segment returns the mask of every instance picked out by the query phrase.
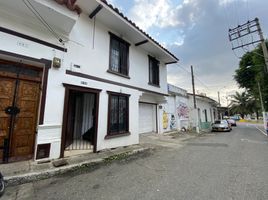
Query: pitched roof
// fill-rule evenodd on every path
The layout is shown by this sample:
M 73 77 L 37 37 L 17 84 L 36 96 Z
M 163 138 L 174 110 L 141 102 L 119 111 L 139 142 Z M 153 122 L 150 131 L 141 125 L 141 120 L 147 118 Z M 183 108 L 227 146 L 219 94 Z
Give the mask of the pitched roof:
M 211 98 L 200 94 L 195 94 L 196 97 L 198 97 L 209 100 L 210 102 L 211 100 L 211 104 L 212 103 L 218 104 L 218 102 Z M 193 96 L 193 94 L 192 93 L 188 93 L 188 95 Z
M 132 26 L 145 36 L 154 43 L 171 56 L 177 61 L 179 61 L 179 59 L 177 57 L 164 47 L 158 42 L 154 39 L 147 33 L 141 29 L 132 21 L 128 18 L 121 12 L 120 13 L 119 9 L 110 4 L 105 0 L 101 0 L 101 2 L 102 2 L 110 8 L 110 9 L 121 17 Z

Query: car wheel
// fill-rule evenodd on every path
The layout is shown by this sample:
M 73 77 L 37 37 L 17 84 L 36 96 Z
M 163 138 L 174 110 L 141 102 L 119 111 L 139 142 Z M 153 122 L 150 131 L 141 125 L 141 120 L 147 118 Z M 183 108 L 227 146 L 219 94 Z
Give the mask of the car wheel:
M 0 181 L 0 197 L 4 194 L 5 186 L 4 180 L 2 178 Z

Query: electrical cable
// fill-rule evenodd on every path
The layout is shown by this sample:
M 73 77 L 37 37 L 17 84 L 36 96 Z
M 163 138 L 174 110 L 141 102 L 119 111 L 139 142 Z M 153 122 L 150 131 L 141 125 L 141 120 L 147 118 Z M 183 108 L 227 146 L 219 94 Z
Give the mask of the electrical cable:
M 200 83 L 208 90 L 210 90 L 209 86 L 208 86 L 202 81 L 201 81 L 199 77 L 198 78 L 196 74 L 195 73 L 195 78 L 198 82 L 199 80 L 199 84 Z M 187 70 L 182 66 L 178 64 L 174 64 L 176 65 L 182 69 L 186 72 L 190 74 L 191 76 L 191 74 L 192 73 Z
M 93 20 L 94 20 L 93 23 L 93 32 L 92 45 L 92 49 L 96 48 L 95 47 L 95 39 L 96 25 L 96 15 Z
M 63 43 L 67 41 L 63 41 L 63 40 L 52 28 L 45 20 L 35 8 L 29 1 L 30 0 L 23 0 L 23 2 L 27 7 L 36 17 L 47 29 L 60 43 Z
M 232 49 L 233 53 L 235 56 L 236 57 L 239 59 L 243 58 L 242 57 L 237 55 L 236 51 L 233 49 L 233 42 L 231 42 L 232 46 Z

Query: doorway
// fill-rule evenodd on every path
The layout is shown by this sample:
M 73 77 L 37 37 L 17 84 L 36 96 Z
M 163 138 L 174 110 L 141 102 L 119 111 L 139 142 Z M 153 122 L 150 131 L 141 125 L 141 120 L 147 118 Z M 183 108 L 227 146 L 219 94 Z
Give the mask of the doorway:
M 65 84 L 66 91 L 65 94 L 65 103 L 63 123 L 62 142 L 62 146 L 61 157 L 64 157 L 64 155 L 71 155 L 75 152 L 96 152 L 97 132 L 98 120 L 98 108 L 99 90 L 89 89 L 81 87 L 68 85 Z
M 0 61 L 0 132 L 0 162 L 6 163 L 11 161 L 15 161 L 29 159 L 33 158 L 34 150 L 35 138 L 37 123 L 37 114 L 39 106 L 40 88 L 42 77 L 42 69 L 24 64 L 1 60 Z

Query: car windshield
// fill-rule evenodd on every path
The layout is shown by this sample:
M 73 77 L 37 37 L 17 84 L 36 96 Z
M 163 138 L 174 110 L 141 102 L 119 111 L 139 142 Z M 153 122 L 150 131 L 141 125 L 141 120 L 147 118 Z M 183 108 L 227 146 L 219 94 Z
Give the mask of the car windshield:
M 217 120 L 217 122 L 216 120 L 214 124 L 226 124 L 228 122 L 225 120 Z

